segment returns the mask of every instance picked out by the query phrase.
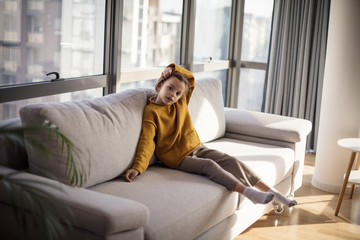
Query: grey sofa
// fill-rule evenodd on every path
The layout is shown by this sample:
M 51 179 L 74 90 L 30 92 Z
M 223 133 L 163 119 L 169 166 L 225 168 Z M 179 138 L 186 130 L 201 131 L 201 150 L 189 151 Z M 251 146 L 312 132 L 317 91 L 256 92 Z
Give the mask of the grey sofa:
M 57 126 L 81 150 L 80 157 L 85 171 L 88 175 L 86 184 L 81 188 L 68 186 L 64 171 L 66 158 L 56 151 L 54 161 L 47 161 L 28 148 L 26 152 L 16 151 L 7 146 L 0 148 L 1 160 L 0 173 L 5 174 L 23 168 L 29 168 L 29 173 L 20 173 L 18 177 L 47 183 L 61 187 L 62 191 L 47 188 L 38 183 L 37 186 L 52 194 L 54 208 L 60 209 L 65 205 L 73 211 L 72 229 L 66 239 L 197 239 L 232 239 L 247 228 L 273 207 L 271 203 L 267 205 L 255 205 L 247 199 L 209 180 L 205 177 L 186 173 L 163 167 L 157 163 L 156 158 L 152 158 L 150 167 L 132 183 L 125 182 L 122 177 L 124 173 L 132 164 L 141 130 L 142 111 L 147 102 L 147 89 L 133 89 L 95 99 L 77 102 L 36 104 L 23 107 L 20 112 L 21 119 L 14 119 L 1 122 L 2 127 L 37 125 L 48 119 Z M 306 137 L 311 130 L 311 123 L 305 120 L 254 112 L 224 108 L 220 81 L 215 79 L 202 79 L 197 81 L 189 108 L 194 123 L 202 142 L 208 146 L 235 156 L 249 165 L 268 183 L 286 194 L 293 194 L 301 186 Z M 23 237 L 14 218 L 5 187 L 0 185 L 0 209 L 3 220 L 0 226 L 0 238 L 15 239 Z M 27 226 L 30 239 L 39 239 L 30 221 Z M 45 136 L 36 136 L 55 148 L 60 148 Z M 53 179 L 42 176 L 42 172 L 50 172 Z M 36 137 L 25 133 L 25 139 Z

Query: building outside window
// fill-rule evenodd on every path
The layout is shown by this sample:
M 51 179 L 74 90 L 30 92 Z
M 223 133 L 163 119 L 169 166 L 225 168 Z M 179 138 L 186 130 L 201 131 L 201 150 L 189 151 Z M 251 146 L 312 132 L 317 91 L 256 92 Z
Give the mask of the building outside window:
M 55 75 L 45 76 L 50 72 L 58 72 L 61 78 L 69 78 L 93 75 L 103 74 L 104 44 L 105 10 L 105 0 L 86 0 L 82 1 L 70 0 L 57 0 L 53 1 L 37 0 L 22 1 L 18 0 L 5 0 L 0 2 L 0 21 L 5 24 L 0 25 L 0 86 L 16 84 L 26 84 L 50 80 Z M 0 104 L 0 119 L 15 117 L 21 106 L 29 103 L 51 101 L 67 101 L 92 97 L 102 96 L 102 88 L 93 90 L 44 97 Z
M 17 91 L 34 85 L 34 93 L 29 97 L 15 93 L 15 98 L 3 97 L 0 104 L 0 119 L 18 117 L 19 109 L 26 104 L 54 101 L 59 102 L 78 100 L 97 97 L 107 93 L 124 90 L 128 88 L 147 87 L 152 88 L 160 70 L 171 62 L 195 67 L 194 74 L 196 78 L 207 77 L 215 77 L 222 81 L 224 99 L 242 109 L 261 111 L 270 34 L 272 10 L 272 1 L 264 0 L 246 0 L 244 12 L 234 11 L 240 6 L 239 2 L 230 0 L 200 0 L 194 1 L 170 0 L 29 0 L 0 0 L 0 76 L 0 90 L 6 94 L 8 87 Z M 62 84 L 61 90 L 48 91 L 52 87 L 43 83 L 51 82 L 55 75 L 46 76 L 51 72 L 58 72 L 61 78 L 72 81 L 75 88 Z M 241 41 L 231 41 L 235 31 L 232 23 L 244 13 L 243 31 Z M 234 68 L 229 49 L 237 49 L 234 45 L 241 46 L 241 67 L 239 71 L 233 69 L 239 69 L 239 62 Z M 122 16 L 119 22 L 115 22 L 114 11 L 116 16 Z M 227 96 L 230 87 L 233 94 Z M 121 35 L 113 34 L 118 30 Z M 234 82 L 239 84 L 232 88 Z M 204 66 L 210 66 L 206 71 Z
M 241 58 L 241 62 L 250 62 L 249 67 L 242 67 L 240 71 L 240 75 L 237 108 L 242 109 L 257 111 L 261 111 L 262 107 L 267 59 L 268 57 L 272 15 L 273 7 L 273 1 L 263 0 L 253 0 L 249 1 L 245 1 L 244 18 Z
M 124 0 L 124 7 L 122 40 L 121 69 L 141 68 L 165 66 L 170 62 L 180 62 L 180 43 L 181 35 L 182 13 L 182 0 Z
M 124 70 L 138 68 L 162 67 L 167 65 L 172 62 L 180 63 L 180 51 L 182 24 L 183 0 L 124 0 L 124 7 L 122 33 L 121 69 Z M 121 84 L 121 90 L 138 87 L 150 87 L 154 86 L 155 79 L 153 80 L 125 83 Z
M 211 60 L 228 60 L 228 51 L 230 28 L 231 6 L 231 0 L 218 1 L 216 0 L 196 0 L 196 7 L 195 29 L 194 50 L 194 63 L 199 63 Z
M 195 32 L 194 43 L 194 51 L 193 58 L 194 64 L 214 61 L 219 60 L 229 60 L 229 53 L 228 55 L 229 48 L 230 25 L 231 13 L 231 0 L 218 1 L 216 0 L 197 0 L 196 5 Z M 219 70 L 215 71 L 195 73 L 195 78 L 211 77 L 219 79 L 222 81 L 222 86 L 224 101 L 225 101 L 228 77 L 228 70 Z

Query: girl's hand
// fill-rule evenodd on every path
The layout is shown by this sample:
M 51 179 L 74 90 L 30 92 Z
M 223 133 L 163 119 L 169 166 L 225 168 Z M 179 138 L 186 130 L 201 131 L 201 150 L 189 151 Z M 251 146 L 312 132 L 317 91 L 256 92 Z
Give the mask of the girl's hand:
M 129 169 L 129 171 L 128 169 L 125 175 L 125 180 L 128 182 L 132 182 L 134 178 L 138 175 L 139 175 L 139 174 L 138 170 L 133 169 Z
M 163 79 L 164 80 L 168 78 L 171 74 L 173 70 L 174 69 L 170 67 L 166 67 L 162 73 L 160 79 Z

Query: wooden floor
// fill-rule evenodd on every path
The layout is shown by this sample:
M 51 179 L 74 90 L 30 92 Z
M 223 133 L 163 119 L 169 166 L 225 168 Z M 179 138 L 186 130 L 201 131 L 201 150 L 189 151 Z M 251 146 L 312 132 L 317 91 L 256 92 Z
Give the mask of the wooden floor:
M 305 164 L 303 185 L 300 189 L 296 191 L 295 195 L 298 205 L 290 209 L 285 209 L 283 213 L 279 215 L 271 211 L 265 215 L 239 236 L 233 240 L 251 239 L 268 240 L 279 240 L 314 239 L 319 240 L 346 239 L 353 240 L 360 239 L 360 193 L 358 185 L 352 200 L 345 194 L 338 218 L 334 216 L 334 213 L 338 198 L 338 194 L 334 194 L 323 191 L 316 188 L 311 185 L 311 180 L 314 168 L 315 155 L 311 154 L 307 154 Z

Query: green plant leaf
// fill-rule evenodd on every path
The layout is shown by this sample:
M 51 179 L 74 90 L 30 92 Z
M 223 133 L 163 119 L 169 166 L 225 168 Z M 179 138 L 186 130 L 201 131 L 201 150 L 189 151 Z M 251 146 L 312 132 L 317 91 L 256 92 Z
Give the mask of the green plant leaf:
M 0 174 L 0 184 L 4 185 L 7 191 L 17 223 L 21 226 L 26 237 L 27 231 L 26 216 L 29 210 L 35 226 L 40 231 L 45 239 L 64 239 L 65 230 L 63 224 L 67 225 L 71 230 L 71 221 L 73 217 L 72 212 L 64 206 L 65 211 L 56 209 L 51 205 L 52 195 L 38 188 L 42 186 L 54 188 L 54 186 L 40 181 L 26 180 L 27 181 L 15 177 L 20 172 L 16 172 L 4 175 Z M 12 147 L 17 146 L 24 151 L 26 144 L 26 147 L 36 152 L 41 156 L 51 161 L 54 157 L 55 150 L 49 147 L 49 144 L 39 141 L 35 138 L 27 137 L 24 141 L 24 134 L 29 133 L 46 134 L 51 141 L 55 137 L 56 144 L 61 140 L 61 153 L 66 155 L 67 161 L 65 175 L 69 181 L 69 185 L 74 186 L 83 186 L 88 178 L 79 156 L 80 151 L 66 136 L 62 134 L 58 127 L 49 121 L 45 121 L 41 126 L 36 126 L 13 128 L 0 128 L 0 139 L 3 139 L 4 144 L 0 145 L 0 147 Z
M 34 223 L 34 227 L 42 233 L 45 239 L 63 239 L 63 237 L 66 232 L 62 223 L 63 222 L 70 227 L 73 216 L 69 208 L 62 206 L 64 208 L 60 211 L 52 206 L 53 196 L 40 188 L 42 186 L 51 188 L 65 194 L 60 187 L 56 187 L 53 185 L 45 182 L 18 178 L 16 176 L 22 172 L 15 172 L 1 176 L 1 182 L 6 188 L 9 194 L 11 204 L 15 214 L 17 223 L 22 227 L 24 234 L 26 234 L 27 225 L 26 224 L 26 218 L 27 208 L 30 212 Z

